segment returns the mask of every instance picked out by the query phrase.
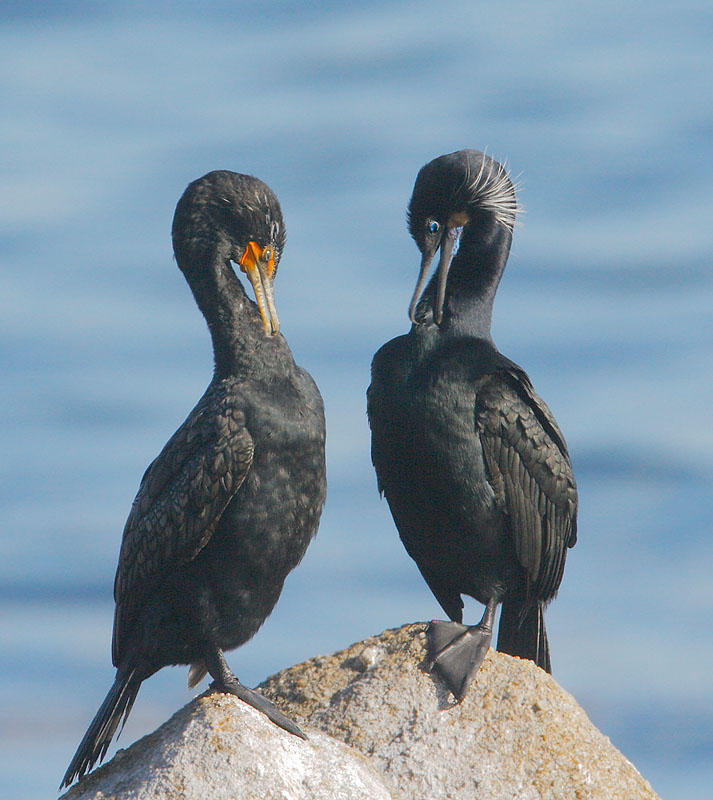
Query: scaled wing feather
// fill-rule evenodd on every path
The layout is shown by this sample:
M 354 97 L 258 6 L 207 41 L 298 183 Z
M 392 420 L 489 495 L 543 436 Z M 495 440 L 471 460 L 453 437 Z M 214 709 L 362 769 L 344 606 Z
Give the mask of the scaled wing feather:
M 524 382 L 519 374 L 501 373 L 492 376 L 479 393 L 476 411 L 476 420 L 491 484 L 508 518 L 517 556 L 538 596 L 546 598 L 553 598 L 561 581 L 567 548 L 574 544 L 576 535 L 577 490 L 563 437 L 545 403 L 534 392 L 528 381 Z
M 112 651 L 113 662 L 117 666 L 121 660 L 128 634 L 143 603 L 163 574 L 193 559 L 209 541 L 223 512 L 248 474 L 253 457 L 253 441 L 245 425 L 244 414 L 226 399 L 225 393 L 209 390 L 146 471 L 125 526 L 114 588 L 116 605 Z

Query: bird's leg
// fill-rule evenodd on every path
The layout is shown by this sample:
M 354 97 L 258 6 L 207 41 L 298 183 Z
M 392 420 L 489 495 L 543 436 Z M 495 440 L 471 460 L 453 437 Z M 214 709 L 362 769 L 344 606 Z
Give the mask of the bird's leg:
M 476 626 L 467 626 L 456 622 L 432 621 L 427 629 L 427 637 L 429 668 L 439 674 L 459 702 L 463 700 L 469 687 L 484 659 L 491 642 L 497 601 L 489 600 L 481 620 Z
M 216 691 L 233 694 L 268 717 L 273 723 L 292 734 L 306 740 L 307 737 L 296 724 L 284 714 L 271 702 L 257 691 L 248 688 L 241 684 L 228 665 L 221 649 L 215 648 L 207 654 L 205 660 L 208 671 L 214 680 L 209 687 Z

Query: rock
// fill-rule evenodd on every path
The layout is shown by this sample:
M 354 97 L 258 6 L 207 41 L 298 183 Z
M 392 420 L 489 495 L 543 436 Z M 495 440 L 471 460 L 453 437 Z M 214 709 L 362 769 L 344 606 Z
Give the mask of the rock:
M 306 742 L 278 728 L 258 712 L 231 695 L 213 694 L 196 698 L 157 730 L 116 755 L 109 763 L 89 774 L 63 796 L 62 800 L 160 800 L 334 800 L 392 800 L 398 796 L 388 790 L 383 779 L 362 755 L 319 731 L 310 731 Z
M 555 798 L 644 800 L 658 797 L 634 767 L 589 720 L 581 706 L 548 675 L 531 662 L 490 651 L 465 700 L 458 706 L 441 681 L 425 671 L 425 624 L 415 624 L 380 634 L 327 657 L 318 657 L 284 671 L 266 681 L 260 688 L 299 723 L 317 728 L 361 751 L 408 798 L 488 800 Z
M 81 781 L 63 797 L 67 800 L 130 800 L 224 800 L 340 800 L 407 800 L 525 800 L 574 798 L 578 800 L 652 800 L 658 796 L 625 757 L 595 728 L 575 700 L 532 662 L 490 651 L 463 703 L 457 705 L 441 681 L 425 670 L 425 623 L 384 632 L 330 656 L 314 658 L 269 678 L 260 689 L 301 725 L 310 738 L 306 742 L 279 729 L 258 712 L 230 695 L 202 695 L 172 717 L 169 721 Z

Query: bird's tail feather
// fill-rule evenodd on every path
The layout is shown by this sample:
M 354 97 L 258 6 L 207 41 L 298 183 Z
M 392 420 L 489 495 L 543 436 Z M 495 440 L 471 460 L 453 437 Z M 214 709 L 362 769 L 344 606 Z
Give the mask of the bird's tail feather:
M 544 618 L 544 605 L 540 602 L 523 607 L 523 602 L 505 600 L 502 605 L 497 644 L 497 650 L 515 656 L 532 660 L 540 667 L 551 674 L 551 665 L 549 647 Z
M 63 778 L 60 789 L 71 784 L 76 778 L 80 778 L 93 767 L 97 761 L 102 761 L 120 723 L 124 724 L 132 708 L 143 678 L 137 677 L 135 668 L 127 671 L 118 670 L 114 683 L 96 714 L 82 740 Z

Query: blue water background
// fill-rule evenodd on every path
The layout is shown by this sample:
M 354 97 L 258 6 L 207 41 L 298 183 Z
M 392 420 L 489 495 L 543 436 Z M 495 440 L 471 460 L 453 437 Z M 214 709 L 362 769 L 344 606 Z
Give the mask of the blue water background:
M 526 368 L 567 435 L 580 488 L 580 542 L 571 553 L 559 598 L 547 612 L 555 675 L 664 798 L 708 798 L 713 780 L 713 537 L 712 320 L 713 298 L 713 8 L 709 2 L 374 2 L 22 2 L 5 2 L 0 13 L 1 183 L 0 357 L 2 361 L 0 500 L 0 795 L 19 799 L 52 797 L 70 757 L 110 683 L 111 590 L 122 526 L 144 469 L 197 400 L 212 375 L 208 333 L 170 253 L 170 226 L 174 205 L 187 182 L 216 167 L 248 172 L 265 179 L 281 200 L 289 235 L 276 287 L 280 318 L 297 360 L 311 371 L 323 391 L 328 419 L 329 495 L 319 536 L 287 584 L 279 606 L 253 641 L 228 657 L 237 674 L 249 685 L 290 664 L 409 621 L 444 616 L 401 546 L 371 470 L 364 398 L 371 355 L 383 342 L 407 329 L 407 305 L 416 278 L 418 254 L 406 231 L 404 212 L 418 167 L 437 155 L 463 147 L 484 148 L 519 172 L 524 215 L 496 304 L 493 333 L 501 350 Z M 185 669 L 166 669 L 145 684 L 119 744 L 126 747 L 189 700 Z

